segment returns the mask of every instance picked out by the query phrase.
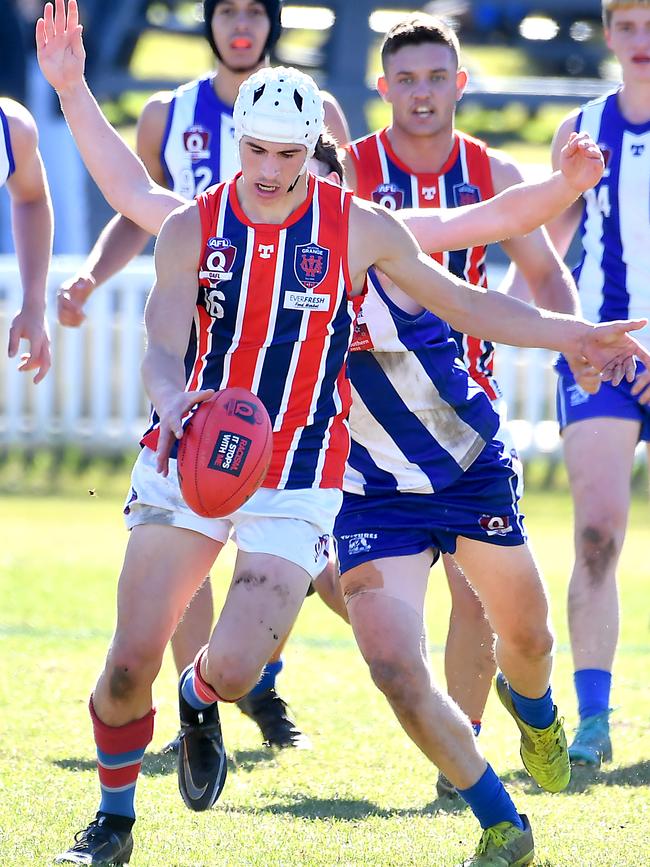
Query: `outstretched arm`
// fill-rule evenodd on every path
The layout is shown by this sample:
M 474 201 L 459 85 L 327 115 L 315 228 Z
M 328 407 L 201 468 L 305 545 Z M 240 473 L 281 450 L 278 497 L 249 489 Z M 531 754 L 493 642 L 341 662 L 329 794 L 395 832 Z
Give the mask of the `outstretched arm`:
M 429 253 L 487 244 L 527 234 L 562 213 L 587 189 L 591 188 L 600 180 L 604 166 L 602 154 L 589 135 L 574 133 L 563 147 L 559 158 L 560 169 L 541 182 L 516 184 L 493 198 L 473 205 L 439 210 L 411 209 L 400 211 L 400 217 L 404 220 L 422 248 Z
M 21 308 L 12 321 L 9 333 L 8 355 L 13 358 L 18 352 L 21 339 L 28 341 L 28 350 L 22 355 L 19 371 L 35 371 L 34 382 L 38 383 L 44 378 L 51 365 L 50 346 L 45 320 L 47 274 L 51 257 L 53 233 L 53 217 L 48 185 L 38 146 L 38 135 L 33 119 L 27 110 L 13 100 L 3 100 L 2 104 L 8 122 L 10 138 L 15 159 L 15 170 L 7 182 L 11 200 L 12 230 L 23 290 L 23 298 Z
M 75 275 L 66 280 L 57 290 L 57 312 L 61 325 L 79 327 L 86 318 L 84 307 L 90 295 L 100 286 L 142 252 L 151 235 L 131 220 L 121 214 L 116 214 L 105 227 L 95 244 Z M 151 178 L 162 186 L 167 187 L 160 157 L 163 136 L 167 122 L 171 93 L 158 93 L 147 102 L 138 120 L 136 150 Z
M 43 75 L 58 93 L 62 109 L 81 155 L 90 173 L 111 206 L 152 234 L 157 234 L 166 217 L 182 203 L 183 199 L 154 182 L 139 159 L 107 121 L 84 80 L 85 53 L 76 0 L 70 0 L 66 15 L 65 0 L 55 0 L 55 8 L 50 2 L 46 4 L 43 17 L 37 21 L 36 32 L 37 56 Z
M 618 382 L 625 376 L 634 379 L 634 355 L 638 356 L 646 364 L 650 362 L 650 355 L 627 332 L 643 328 L 647 321 L 618 322 L 595 326 L 572 316 L 534 308 L 515 299 L 468 284 L 445 271 L 419 248 L 412 234 L 394 215 L 385 209 L 354 199 L 349 222 L 351 229 L 350 260 L 351 273 L 356 276 L 356 286 L 364 269 L 374 264 L 421 305 L 427 307 L 460 331 L 509 345 L 545 348 L 571 354 L 580 353 L 606 378 Z

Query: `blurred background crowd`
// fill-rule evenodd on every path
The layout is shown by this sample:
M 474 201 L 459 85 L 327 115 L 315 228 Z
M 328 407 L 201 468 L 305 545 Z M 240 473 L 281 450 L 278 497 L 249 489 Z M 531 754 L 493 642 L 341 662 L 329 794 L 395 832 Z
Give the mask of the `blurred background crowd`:
M 525 163 L 548 163 L 548 147 L 556 124 L 568 108 L 604 91 L 608 80 L 616 77 L 603 42 L 599 0 L 473 0 L 442 0 L 420 4 L 398 0 L 295 0 L 288 0 L 283 11 L 284 31 L 273 60 L 305 69 L 338 98 L 346 113 L 354 137 L 386 122 L 387 114 L 373 87 L 378 71 L 378 45 L 385 32 L 403 13 L 420 8 L 448 19 L 458 30 L 471 79 L 458 114 L 458 128 L 487 139 L 492 146 L 504 147 Z M 153 91 L 172 88 L 207 70 L 213 61 L 210 50 L 202 36 L 202 4 L 191 0 L 80 0 L 89 82 L 110 118 L 129 138 L 142 105 Z M 51 184 L 56 218 L 55 253 L 86 253 L 109 212 L 81 166 L 62 119 L 55 96 L 41 78 L 34 59 L 34 22 L 43 10 L 43 0 L 0 0 L 0 92 L 24 102 L 36 117 L 41 135 L 41 147 Z M 12 250 L 5 202 L 1 220 L 0 253 Z

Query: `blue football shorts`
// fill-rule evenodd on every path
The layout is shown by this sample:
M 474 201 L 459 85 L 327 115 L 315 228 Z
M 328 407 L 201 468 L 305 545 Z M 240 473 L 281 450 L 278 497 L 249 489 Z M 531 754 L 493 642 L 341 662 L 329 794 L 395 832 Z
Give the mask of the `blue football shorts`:
M 628 419 L 639 422 L 641 426 L 639 440 L 650 441 L 650 405 L 642 405 L 636 396 L 632 395 L 631 390 L 633 384 L 624 380 L 617 387 L 608 382 L 602 383 L 598 392 L 591 396 L 578 385 L 565 360 L 561 357 L 555 365 L 558 375 L 557 398 L 557 415 L 561 431 L 574 422 L 601 417 Z M 637 362 L 637 372 L 645 371 L 644 366 Z
M 334 528 L 341 574 L 365 562 L 388 557 L 413 555 L 433 547 L 436 560 L 439 552 L 454 554 L 458 536 L 501 546 L 519 546 L 526 542 L 523 517 L 518 508 L 518 475 L 511 456 L 500 441 L 495 439 L 490 442 L 472 465 L 459 479 L 439 492 L 428 494 L 417 494 L 393 491 L 367 496 L 344 493 L 342 508 L 336 520 Z

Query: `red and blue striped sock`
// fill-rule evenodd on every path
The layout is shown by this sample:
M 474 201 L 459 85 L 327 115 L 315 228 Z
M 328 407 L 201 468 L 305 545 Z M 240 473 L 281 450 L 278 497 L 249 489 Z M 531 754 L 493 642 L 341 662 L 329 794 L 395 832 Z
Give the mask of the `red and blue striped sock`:
M 181 674 L 180 683 L 181 694 L 190 707 L 200 712 L 211 706 L 218 700 L 222 700 L 201 674 L 201 661 L 209 646 L 205 645 L 197 654 L 193 664 L 189 665 Z
M 89 707 L 97 750 L 98 769 L 101 791 L 100 814 L 135 818 L 134 800 L 136 785 L 144 753 L 153 736 L 154 720 L 154 708 L 142 718 L 122 726 L 108 726 L 100 720 L 95 711 L 91 696 Z

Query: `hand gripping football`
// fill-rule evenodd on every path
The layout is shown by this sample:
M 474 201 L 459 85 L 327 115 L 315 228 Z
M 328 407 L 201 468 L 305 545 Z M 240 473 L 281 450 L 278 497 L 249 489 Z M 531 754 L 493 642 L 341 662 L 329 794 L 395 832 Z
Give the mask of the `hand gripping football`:
M 244 388 L 234 387 L 219 391 L 210 399 L 200 404 L 187 425 L 179 442 L 177 464 L 180 488 L 187 505 L 200 516 L 215 518 L 231 514 L 241 507 L 259 487 L 266 476 L 272 455 L 273 434 L 269 415 L 258 397 Z

